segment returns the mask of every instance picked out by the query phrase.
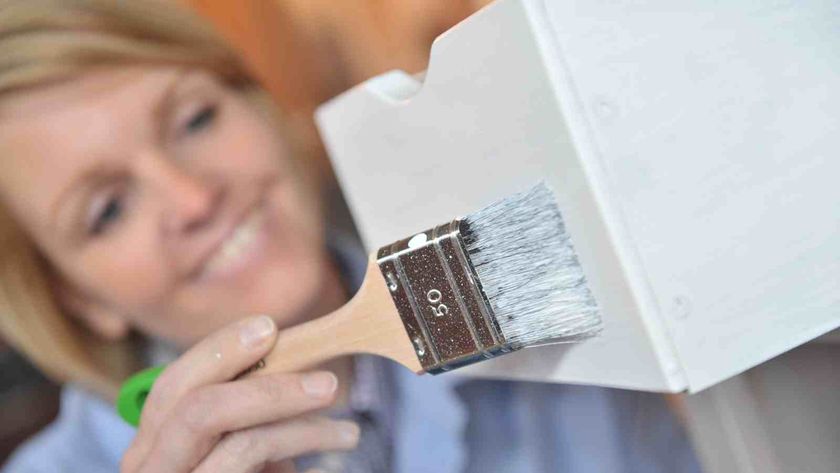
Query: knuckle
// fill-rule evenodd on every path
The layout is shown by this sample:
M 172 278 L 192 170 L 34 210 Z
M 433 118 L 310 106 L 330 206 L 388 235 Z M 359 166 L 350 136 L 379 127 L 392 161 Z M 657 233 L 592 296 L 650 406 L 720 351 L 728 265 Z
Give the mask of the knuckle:
M 171 367 L 162 372 L 155 381 L 150 392 L 146 400 L 146 405 L 153 404 L 163 401 L 171 397 L 173 391 L 176 384 L 177 378 L 175 371 Z
M 212 436 L 217 434 L 214 421 L 216 417 L 212 414 L 217 398 L 214 391 L 206 390 L 199 390 L 186 396 L 177 404 L 174 412 L 178 423 L 182 425 L 185 429 L 194 435 L 201 436 Z
M 226 435 L 219 444 L 219 447 L 225 455 L 233 459 L 237 459 L 253 451 L 258 445 L 258 439 L 254 430 L 245 430 L 239 431 Z
M 290 383 L 288 376 L 263 376 L 254 379 L 254 384 L 255 388 L 258 393 L 271 399 L 278 399 L 283 397 L 290 391 L 288 388 Z

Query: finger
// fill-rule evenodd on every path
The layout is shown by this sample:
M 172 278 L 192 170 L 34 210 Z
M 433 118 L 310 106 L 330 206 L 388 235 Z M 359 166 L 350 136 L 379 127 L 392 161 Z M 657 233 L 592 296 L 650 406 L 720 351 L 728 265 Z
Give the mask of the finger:
M 203 387 L 185 395 L 161 428 L 148 454 L 149 460 L 145 466 L 151 471 L 164 471 L 188 469 L 199 463 L 223 434 L 298 416 L 313 410 L 324 408 L 334 401 L 338 382 L 334 374 L 322 371 L 303 374 L 272 374 L 261 377 Z
M 225 472 L 230 473 L 252 473 L 268 463 L 284 460 L 289 460 L 302 455 L 319 452 L 355 449 L 359 438 L 359 427 L 350 421 L 338 421 L 322 417 L 308 417 L 261 426 L 232 433 L 221 440 L 193 473 Z
M 157 380 L 146 402 L 141 422 L 141 428 L 145 422 L 152 427 L 160 424 L 185 393 L 204 385 L 228 381 L 260 360 L 270 349 L 277 334 L 276 325 L 268 316 L 256 316 L 231 325 L 213 334 L 201 341 L 170 365 Z
M 296 468 L 295 463 L 291 460 L 286 460 L 284 461 L 271 463 L 264 468 L 260 473 L 298 473 L 298 469 Z M 313 473 L 315 470 L 310 470 L 305 473 Z
M 160 426 L 171 410 L 186 393 L 202 385 L 229 380 L 261 359 L 272 347 L 277 335 L 276 325 L 268 316 L 258 316 L 246 319 L 230 325 L 202 340 L 164 370 L 155 383 L 145 403 L 137 436 L 125 456 L 124 463 L 130 471 L 134 471 L 140 460 L 145 457 Z

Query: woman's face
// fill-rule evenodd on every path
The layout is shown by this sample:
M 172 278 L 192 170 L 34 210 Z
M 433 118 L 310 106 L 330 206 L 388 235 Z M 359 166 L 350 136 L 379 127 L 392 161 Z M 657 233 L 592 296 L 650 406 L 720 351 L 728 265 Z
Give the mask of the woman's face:
M 208 73 L 170 68 L 137 67 L 98 70 L 74 80 L 17 94 L 0 103 L 0 197 L 57 271 L 59 297 L 70 310 L 105 335 L 118 336 L 130 327 L 186 345 L 237 318 L 256 313 L 271 313 L 282 327 L 308 318 L 321 289 L 326 263 L 319 212 L 290 165 L 288 151 L 279 135 L 255 105 Z

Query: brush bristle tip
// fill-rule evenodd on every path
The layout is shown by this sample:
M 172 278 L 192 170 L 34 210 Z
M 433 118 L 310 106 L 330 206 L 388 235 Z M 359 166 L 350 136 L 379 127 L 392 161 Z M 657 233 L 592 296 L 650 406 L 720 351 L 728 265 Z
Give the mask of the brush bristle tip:
M 466 217 L 462 224 L 462 234 L 467 251 L 504 336 L 512 346 L 522 346 L 579 341 L 600 333 L 601 323 L 599 311 L 573 247 L 561 214 L 551 191 L 545 183 L 541 183 L 529 190 L 498 201 Z

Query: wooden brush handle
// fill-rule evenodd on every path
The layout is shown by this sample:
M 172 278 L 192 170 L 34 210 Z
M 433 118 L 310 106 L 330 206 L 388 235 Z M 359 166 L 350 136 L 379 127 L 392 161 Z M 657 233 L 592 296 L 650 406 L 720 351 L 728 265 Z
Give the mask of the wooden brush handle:
M 396 361 L 417 373 L 424 372 L 404 327 L 375 259 L 371 257 L 363 283 L 357 294 L 345 305 L 332 313 L 314 320 L 280 332 L 274 348 L 262 361 L 262 366 L 256 367 L 240 376 L 248 377 L 278 372 L 290 372 L 302 370 L 340 356 L 359 353 L 369 353 L 383 356 Z M 117 402 L 119 414 L 130 424 L 137 427 L 145 400 L 164 367 L 158 366 L 140 372 L 128 379 L 121 388 Z
M 364 281 L 357 294 L 341 308 L 327 315 L 280 332 L 274 348 L 264 359 L 265 365 L 258 374 L 297 371 L 317 365 L 325 361 L 344 355 L 366 353 L 387 357 L 420 374 L 423 370 L 392 299 L 375 259 L 371 256 L 366 272 Z

